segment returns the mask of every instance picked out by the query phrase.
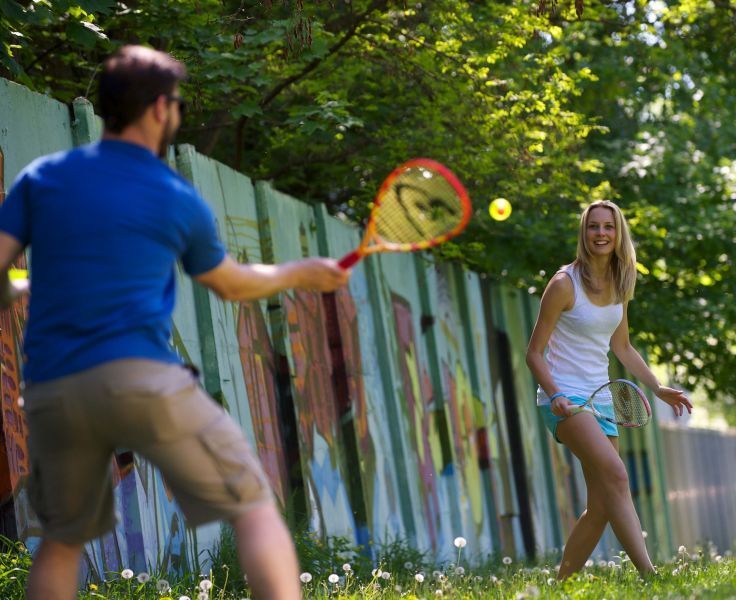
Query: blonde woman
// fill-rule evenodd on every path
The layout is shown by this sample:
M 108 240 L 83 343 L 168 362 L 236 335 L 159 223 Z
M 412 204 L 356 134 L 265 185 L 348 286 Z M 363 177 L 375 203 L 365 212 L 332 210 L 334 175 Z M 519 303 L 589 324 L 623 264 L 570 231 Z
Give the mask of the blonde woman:
M 587 499 L 586 508 L 576 523 L 566 543 L 558 577 L 563 580 L 583 567 L 609 523 L 622 546 L 640 573 L 644 575 L 654 571 L 630 493 L 627 472 L 618 452 L 618 432 L 615 426 L 587 411 L 575 412 L 570 409 L 581 403 L 597 388 L 608 380 L 608 352 L 610 348 L 624 367 L 659 398 L 671 406 L 678 417 L 693 408 L 683 392 L 660 384 L 637 350 L 630 344 L 626 306 L 633 295 L 636 277 L 635 251 L 626 222 L 618 206 L 609 201 L 598 201 L 587 207 L 581 216 L 576 257 L 574 262 L 561 268 L 551 279 L 543 295 L 539 315 L 530 340 L 526 357 L 527 363 L 538 384 L 537 403 L 548 428 L 557 441 L 567 446 L 580 460 L 586 481 Z

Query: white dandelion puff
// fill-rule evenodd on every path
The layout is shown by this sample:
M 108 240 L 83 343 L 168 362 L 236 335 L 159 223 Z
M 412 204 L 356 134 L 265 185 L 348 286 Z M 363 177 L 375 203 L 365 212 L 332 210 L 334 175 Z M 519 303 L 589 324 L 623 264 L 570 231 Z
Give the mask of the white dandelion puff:
M 209 600 L 209 593 L 205 591 L 200 591 L 197 596 L 197 600 Z
M 616 567 L 616 563 L 613 561 L 608 561 L 607 565 L 609 568 L 613 568 Z
M 554 585 L 555 581 L 555 579 L 551 577 L 547 579 L 547 585 L 551 586 Z
M 390 579 L 391 575 L 391 573 L 389 572 L 383 572 L 382 571 L 381 576 L 384 580 L 386 580 Z
M 417 573 L 414 578 L 417 583 L 423 583 L 424 579 L 424 575 L 421 573 Z
M 311 573 L 307 572 L 303 572 L 300 576 L 300 581 L 305 584 L 310 582 L 312 581 L 312 577 Z
M 404 563 L 404 568 L 407 570 L 412 570 L 414 566 L 412 562 L 410 561 L 408 561 Z
M 352 571 L 352 568 L 350 564 L 348 563 L 346 563 L 342 565 L 342 570 L 347 573 L 348 573 Z
M 607 561 L 606 561 L 602 559 L 598 561 L 598 566 L 601 568 L 605 568 L 607 565 Z
M 592 567 L 594 563 L 593 562 L 591 559 L 587 559 L 585 563 L 585 567 L 588 568 Z
M 440 571 L 436 570 L 432 572 L 432 574 L 435 579 L 439 579 L 442 577 L 442 573 Z
M 328 578 L 328 581 L 333 584 L 337 584 L 339 581 L 339 577 L 338 575 L 333 573 L 334 574 L 330 574 Z
M 678 549 L 678 553 L 683 554 L 685 554 L 687 551 L 686 547 L 684 545 L 680 545 Z
M 646 539 L 648 536 L 648 532 L 644 530 L 642 532 L 642 537 Z
M 510 565 L 512 562 L 512 558 L 508 556 L 504 556 L 506 557 L 503 557 L 502 561 L 504 565 Z
M 156 584 L 156 588 L 158 592 L 166 592 L 171 589 L 170 588 L 170 584 L 167 580 L 163 579 L 159 579 Z
M 130 569 L 124 569 L 121 573 L 122 578 L 127 580 L 133 578 L 134 574 L 134 572 Z
M 455 575 L 460 576 L 464 575 L 465 571 L 463 567 L 461 566 L 457 566 L 455 570 Z
M 466 546 L 467 542 L 467 540 L 463 537 L 456 537 L 453 542 L 454 546 L 461 549 L 462 548 Z
M 179 597 L 178 600 L 191 600 L 191 598 L 189 596 L 183 595 Z
M 138 582 L 143 584 L 147 583 L 150 579 L 150 575 L 146 572 L 142 572 L 138 574 L 137 578 Z
M 382 575 L 382 570 L 379 568 L 372 570 L 372 576 L 375 578 L 380 578 Z
M 212 582 L 208 579 L 203 579 L 199 584 L 199 589 L 204 592 L 208 592 L 213 586 Z

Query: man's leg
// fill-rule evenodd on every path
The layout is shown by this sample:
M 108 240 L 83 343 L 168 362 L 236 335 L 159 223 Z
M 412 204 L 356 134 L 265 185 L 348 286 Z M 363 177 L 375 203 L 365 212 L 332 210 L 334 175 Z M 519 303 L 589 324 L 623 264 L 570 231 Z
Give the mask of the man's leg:
M 72 600 L 76 598 L 78 590 L 79 570 L 83 545 L 69 545 L 44 538 L 39 548 L 34 556 L 33 563 L 28 579 L 27 592 L 27 600 Z
M 291 535 L 275 505 L 271 503 L 266 503 L 250 508 L 231 521 L 234 528 L 241 567 L 246 576 L 254 597 L 258 599 L 281 600 L 293 600 L 301 597 L 301 589 L 299 579 L 299 566 Z

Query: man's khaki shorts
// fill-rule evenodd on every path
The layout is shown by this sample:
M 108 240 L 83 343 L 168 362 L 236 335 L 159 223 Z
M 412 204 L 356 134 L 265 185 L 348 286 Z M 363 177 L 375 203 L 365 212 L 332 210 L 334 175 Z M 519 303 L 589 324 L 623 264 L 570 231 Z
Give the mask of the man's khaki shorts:
M 180 365 L 135 359 L 113 361 L 66 377 L 27 386 L 24 395 L 24 406 L 28 422 L 30 462 L 29 497 L 48 537 L 69 544 L 81 543 L 102 535 L 115 526 L 115 515 L 111 474 L 111 458 L 116 448 L 132 449 L 158 467 L 191 526 L 234 517 L 256 504 L 274 501 L 267 478 L 238 426 L 229 415 L 202 390 L 192 371 Z

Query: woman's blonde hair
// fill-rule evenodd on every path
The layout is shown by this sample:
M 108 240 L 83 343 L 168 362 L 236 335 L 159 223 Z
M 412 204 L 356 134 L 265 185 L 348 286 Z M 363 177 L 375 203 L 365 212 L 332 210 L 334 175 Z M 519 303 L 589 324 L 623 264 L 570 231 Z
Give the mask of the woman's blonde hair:
M 633 297 L 636 280 L 636 254 L 627 223 L 619 207 L 612 202 L 604 200 L 592 203 L 583 211 L 580 220 L 576 259 L 572 265 L 578 270 L 585 290 L 590 293 L 594 293 L 598 291 L 593 283 L 591 271 L 591 260 L 592 254 L 588 246 L 586 233 L 590 214 L 593 209 L 601 207 L 609 209 L 613 214 L 616 231 L 614 250 L 609 267 L 613 285 L 615 303 L 624 303 Z

